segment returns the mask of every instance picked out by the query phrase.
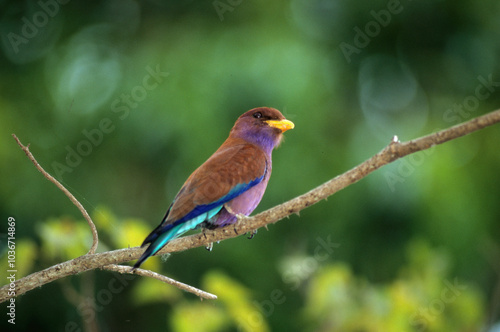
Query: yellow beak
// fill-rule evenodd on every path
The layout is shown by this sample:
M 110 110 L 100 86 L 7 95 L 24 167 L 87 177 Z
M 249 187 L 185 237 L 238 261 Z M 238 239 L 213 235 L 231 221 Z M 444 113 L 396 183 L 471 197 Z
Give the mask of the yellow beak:
M 294 123 L 288 120 L 284 119 L 282 120 L 269 120 L 265 121 L 266 123 L 272 127 L 280 129 L 283 132 L 288 131 L 286 130 L 293 129 L 294 127 Z

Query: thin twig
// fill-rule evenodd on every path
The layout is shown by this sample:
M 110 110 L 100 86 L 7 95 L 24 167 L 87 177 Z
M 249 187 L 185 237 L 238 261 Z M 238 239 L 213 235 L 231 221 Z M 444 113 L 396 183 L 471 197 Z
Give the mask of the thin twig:
M 157 255 L 173 252 L 177 252 L 196 247 L 205 246 L 212 242 L 217 242 L 244 234 L 278 221 L 318 202 L 360 180 L 372 172 L 389 163 L 408 155 L 457 138 L 500 122 L 500 109 L 471 120 L 462 124 L 410 141 L 402 143 L 394 140 L 380 152 L 354 168 L 334 178 L 312 190 L 300 196 L 265 211 L 253 217 L 247 218 L 242 222 L 212 231 L 208 230 L 202 233 L 184 237 L 169 242 Z M 136 260 L 143 252 L 143 248 L 134 247 L 106 252 L 86 255 L 52 266 L 44 270 L 36 272 L 16 281 L 15 286 L 16 296 L 21 295 L 35 288 L 67 276 L 113 264 L 118 264 L 129 261 Z M 9 284 L 0 288 L 0 302 L 4 302 L 12 296 L 8 296 Z
M 194 287 L 180 282 L 173 279 L 157 273 L 152 271 L 139 268 L 131 270 L 130 266 L 125 266 L 112 264 L 101 267 L 103 269 L 121 273 L 132 274 L 136 274 L 141 276 L 150 277 L 156 279 L 174 286 L 180 289 L 194 294 L 202 298 L 213 300 L 217 299 L 216 295 L 206 292 Z
M 26 146 L 23 145 L 15 134 L 12 134 L 17 143 L 25 153 L 35 166 L 44 176 L 48 180 L 56 185 L 70 200 L 80 211 L 88 223 L 91 229 L 93 238 L 93 242 L 88 254 L 93 254 L 96 252 L 98 245 L 98 233 L 96 227 L 91 218 L 81 203 L 58 181 L 54 177 L 47 173 L 37 161 L 33 155 L 29 150 L 29 144 Z

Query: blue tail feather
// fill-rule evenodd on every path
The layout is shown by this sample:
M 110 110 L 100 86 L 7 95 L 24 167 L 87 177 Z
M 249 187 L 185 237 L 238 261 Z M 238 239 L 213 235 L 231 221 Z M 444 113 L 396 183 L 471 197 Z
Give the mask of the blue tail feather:
M 150 243 L 149 247 L 145 251 L 135 264 L 133 269 L 137 268 L 148 258 L 154 255 L 171 240 L 196 227 L 205 221 L 211 218 L 215 215 L 222 209 L 223 205 L 220 205 L 202 214 L 183 223 L 177 224 L 171 224 L 164 226 L 160 225 L 148 236 L 142 245 L 143 246 Z

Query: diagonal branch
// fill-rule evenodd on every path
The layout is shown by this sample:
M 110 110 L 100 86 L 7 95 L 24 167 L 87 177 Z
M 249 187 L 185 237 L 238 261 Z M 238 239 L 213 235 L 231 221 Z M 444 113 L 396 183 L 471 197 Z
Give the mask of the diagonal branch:
M 359 165 L 304 194 L 282 204 L 267 210 L 253 217 L 246 218 L 235 225 L 180 238 L 169 242 L 158 254 L 183 251 L 195 247 L 206 246 L 212 243 L 235 237 L 245 233 L 254 231 L 269 224 L 274 223 L 292 214 L 300 211 L 328 197 L 365 177 L 369 174 L 385 165 L 405 156 L 463 136 L 500 122 L 500 109 L 466 122 L 417 139 L 401 143 L 395 137 L 388 146 L 372 157 Z M 35 288 L 64 277 L 113 264 L 117 264 L 138 259 L 144 249 L 135 247 L 106 252 L 86 255 L 58 264 L 41 271 L 34 273 L 16 281 L 15 285 L 16 295 L 21 295 Z M 0 288 L 0 302 L 7 301 L 9 285 Z
M 17 143 L 25 153 L 35 166 L 44 176 L 48 180 L 56 185 L 70 200 L 80 211 L 85 219 L 88 223 L 91 229 L 93 238 L 93 243 L 88 253 L 89 254 L 93 254 L 96 252 L 98 244 L 98 235 L 96 227 L 89 215 L 81 203 L 58 181 L 54 177 L 47 173 L 37 161 L 29 150 L 29 144 L 26 146 L 23 145 L 15 134 L 12 134 Z
M 184 290 L 199 296 L 202 300 L 203 298 L 210 299 L 217 299 L 217 296 L 207 292 L 198 289 L 194 287 L 180 282 L 173 279 L 149 270 L 138 268 L 131 270 L 129 266 L 125 266 L 112 264 L 101 267 L 103 269 L 121 273 L 136 274 L 142 276 L 151 277 L 159 280 L 174 286 L 182 290 Z

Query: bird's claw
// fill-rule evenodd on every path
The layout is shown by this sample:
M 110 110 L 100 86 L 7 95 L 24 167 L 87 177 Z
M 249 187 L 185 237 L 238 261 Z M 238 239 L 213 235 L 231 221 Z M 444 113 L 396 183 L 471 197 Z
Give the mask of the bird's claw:
M 206 251 L 207 249 L 210 253 L 212 251 L 213 247 L 213 243 L 212 242 L 204 248 L 206 248 Z
M 251 232 L 248 238 L 248 239 L 252 239 L 257 233 L 257 230 L 255 230 Z
M 246 221 L 249 217 L 243 214 L 239 213 L 234 215 L 237 219 L 237 222 L 240 223 L 242 223 Z M 248 239 L 252 239 L 254 237 L 257 232 L 257 230 L 254 230 L 250 235 L 248 238 Z M 238 233 L 235 227 L 234 230 L 237 235 Z

